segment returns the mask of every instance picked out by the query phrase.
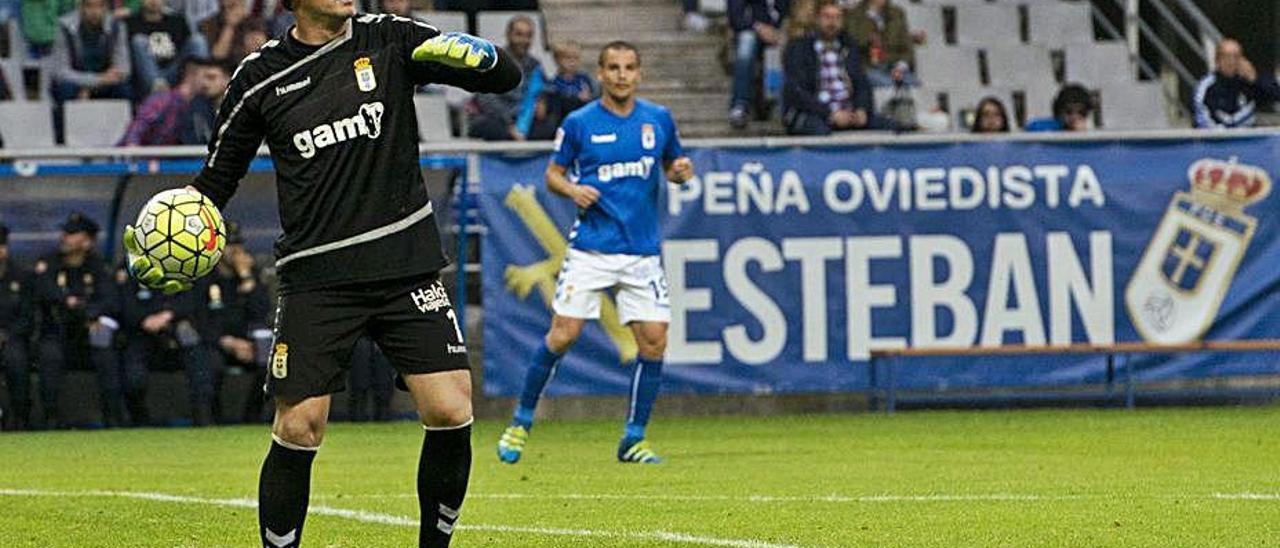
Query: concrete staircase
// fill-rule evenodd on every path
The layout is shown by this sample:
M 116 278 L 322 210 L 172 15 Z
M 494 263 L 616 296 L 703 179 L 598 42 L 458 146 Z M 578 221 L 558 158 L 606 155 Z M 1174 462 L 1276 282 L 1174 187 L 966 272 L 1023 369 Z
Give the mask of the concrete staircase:
M 575 40 L 583 46 L 583 68 L 594 71 L 596 56 L 603 45 L 617 39 L 628 40 L 639 48 L 644 69 L 644 80 L 640 87 L 640 96 L 671 108 L 683 138 L 714 137 L 779 134 L 781 129 L 775 121 L 755 122 L 745 130 L 734 130 L 727 123 L 731 79 L 723 71 L 717 58 L 721 40 L 717 34 L 688 32 L 680 29 L 682 14 L 678 0 L 542 0 L 540 4 L 545 17 L 548 41 Z

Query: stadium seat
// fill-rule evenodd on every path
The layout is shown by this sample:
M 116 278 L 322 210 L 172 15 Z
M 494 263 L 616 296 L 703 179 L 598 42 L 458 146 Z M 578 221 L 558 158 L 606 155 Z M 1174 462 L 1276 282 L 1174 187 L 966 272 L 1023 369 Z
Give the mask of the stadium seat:
M 1107 129 L 1165 129 L 1170 127 L 1166 98 L 1159 82 L 1141 82 L 1139 83 L 1110 84 L 1101 88 L 1099 92 L 1102 126 Z
M 960 46 L 934 46 L 916 49 L 917 73 L 923 84 L 930 87 L 950 86 L 959 87 L 980 87 L 977 50 L 972 48 Z
M 75 100 L 64 102 L 65 142 L 67 146 L 77 147 L 115 146 L 123 136 L 131 119 L 130 105 L 128 100 L 120 99 L 98 99 L 94 100 Z
M 468 27 L 467 14 L 464 12 L 452 11 L 414 11 L 413 16 L 426 21 L 442 31 L 471 32 Z
M 55 143 L 53 126 L 52 107 L 50 103 L 42 102 L 11 102 L 0 102 L 0 135 L 4 140 L 5 147 L 14 149 L 27 148 L 46 148 L 53 147 Z
M 937 5 L 920 5 L 903 3 L 899 6 L 904 10 L 908 23 L 909 29 L 913 31 L 921 30 L 927 34 L 927 43 L 936 43 L 941 44 L 944 39 L 944 27 L 942 11 Z
M 1065 49 L 1066 81 L 1083 83 L 1087 87 L 1096 88 L 1108 83 L 1133 82 L 1136 78 L 1129 58 L 1127 46 L 1121 42 L 1096 42 L 1098 43 L 1068 44 Z
M 1028 3 L 1028 28 L 1030 42 L 1054 48 L 1060 48 L 1069 44 L 1092 43 L 1094 39 L 1091 6 L 1086 2 L 1042 2 Z
M 1005 46 L 993 46 L 985 50 L 990 85 L 1000 87 L 1013 86 L 1015 87 L 1029 85 L 1053 79 L 1054 75 L 1049 51 L 1032 45 L 1009 44 Z
M 417 124 L 421 142 L 443 142 L 453 140 L 450 124 L 449 110 L 444 94 L 417 94 L 414 98 Z
M 958 44 L 980 46 L 1007 46 L 1021 43 L 1020 18 L 1016 5 L 1008 4 L 975 5 L 958 6 L 956 10 L 956 39 Z
M 1022 87 L 1020 91 L 1024 94 L 1027 120 L 1039 118 L 1048 118 L 1053 116 L 1052 103 L 1059 89 L 1059 85 L 1050 79 L 1042 82 L 1036 82 Z

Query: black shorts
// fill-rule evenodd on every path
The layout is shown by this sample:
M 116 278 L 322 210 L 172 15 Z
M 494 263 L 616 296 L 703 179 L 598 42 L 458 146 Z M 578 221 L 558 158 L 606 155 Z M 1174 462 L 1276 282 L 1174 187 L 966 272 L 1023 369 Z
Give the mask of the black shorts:
M 460 327 L 448 296 L 437 275 L 433 274 L 292 293 L 281 296 L 276 313 L 275 336 L 265 387 L 267 394 L 293 400 L 344 391 L 354 345 L 359 337 L 366 334 L 378 345 L 399 374 L 406 375 L 468 369 L 469 365 Z

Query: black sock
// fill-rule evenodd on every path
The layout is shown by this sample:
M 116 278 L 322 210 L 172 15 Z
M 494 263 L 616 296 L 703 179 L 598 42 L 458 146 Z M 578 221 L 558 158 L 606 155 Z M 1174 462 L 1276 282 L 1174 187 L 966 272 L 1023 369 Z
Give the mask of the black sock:
M 471 465 L 471 424 L 469 420 L 464 426 L 448 429 L 429 429 L 425 432 L 419 465 L 417 482 L 421 521 L 419 547 L 448 547 L 466 493 Z
M 259 485 L 259 520 L 262 545 L 266 548 L 291 548 L 299 546 L 308 506 L 311 468 L 317 450 L 282 445 L 280 441 L 274 439 L 262 468 Z

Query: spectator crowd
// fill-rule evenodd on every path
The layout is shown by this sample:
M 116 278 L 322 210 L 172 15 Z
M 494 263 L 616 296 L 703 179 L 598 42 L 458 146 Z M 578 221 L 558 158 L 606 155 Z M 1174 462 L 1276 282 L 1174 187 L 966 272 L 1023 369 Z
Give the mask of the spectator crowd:
M 1015 119 L 1008 97 L 987 96 L 974 105 L 919 104 L 909 90 L 923 85 L 947 86 L 917 71 L 917 47 L 943 39 L 912 26 L 899 0 L 727 0 L 725 18 L 730 94 L 727 119 L 731 128 L 746 128 L 750 119 L 771 120 L 775 111 L 788 135 L 819 135 L 858 130 L 935 130 L 950 127 L 952 113 L 961 114 L 960 124 L 975 131 L 1073 131 L 1097 127 L 1098 95 L 1084 82 L 1065 82 L 1052 102 L 1052 116 L 1023 123 L 1023 106 Z M 211 123 L 228 81 L 240 59 L 290 28 L 293 16 L 281 0 L 25 0 L 20 5 L 21 34 L 29 57 L 49 60 L 49 94 L 54 101 L 56 134 L 62 134 L 60 107 L 68 99 L 121 98 L 133 100 L 134 117 L 120 145 L 170 145 L 207 143 Z M 478 95 L 452 102 L 457 135 L 492 141 L 549 140 L 566 114 L 600 95 L 581 47 L 571 41 L 556 41 L 551 47 L 554 70 L 547 70 L 534 54 L 538 22 L 525 14 L 509 19 L 503 44 L 524 70 L 525 78 L 520 87 L 501 95 Z M 1189 107 L 1195 127 L 1233 128 L 1255 125 L 1259 108 L 1280 99 L 1280 86 L 1273 75 L 1256 70 L 1236 40 L 1226 39 L 1218 45 L 1212 69 L 1196 87 Z M 363 0 L 359 9 L 413 18 L 414 7 L 470 12 L 488 9 L 538 9 L 535 1 L 423 0 Z M 683 28 L 698 33 L 717 27 L 698 11 L 698 0 L 683 0 Z M 780 51 L 781 66 L 766 67 L 764 49 Z M 876 104 L 877 89 L 893 89 L 892 99 Z M 16 93 L 14 82 L 0 82 L 9 94 Z
M 112 265 L 97 251 L 98 224 L 82 213 L 73 213 L 62 223 L 58 246 L 28 262 L 10 255 L 9 227 L 0 224 L 0 363 L 7 391 L 0 424 L 5 430 L 48 429 L 81 426 L 64 407 L 68 371 L 89 371 L 96 382 L 101 421 L 93 423 L 105 427 L 156 425 L 147 400 L 150 372 L 179 371 L 186 377 L 188 421 L 199 426 L 223 422 L 262 422 L 268 417 L 262 390 L 271 342 L 269 281 L 245 247 L 237 226 L 229 224 L 227 245 L 219 265 L 190 291 L 168 296 L 137 285 L 121 265 Z M 393 383 L 392 370 L 373 344 L 363 339 L 353 355 L 348 414 L 353 420 L 389 419 Z M 222 394 L 227 375 L 250 375 L 252 382 L 247 394 Z

